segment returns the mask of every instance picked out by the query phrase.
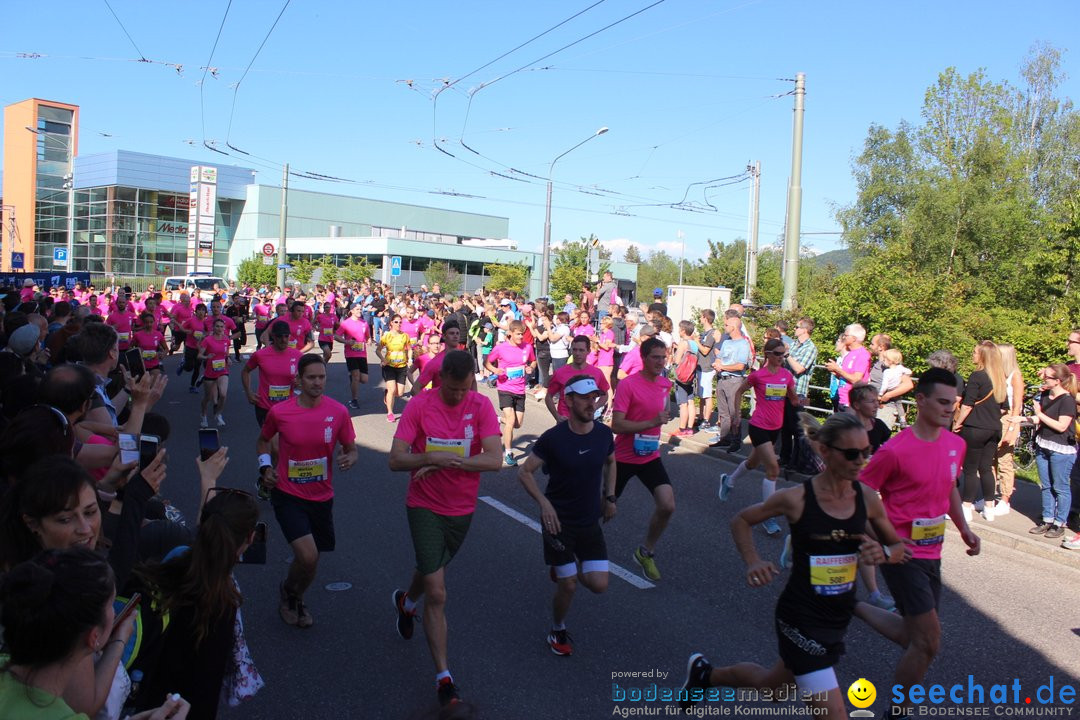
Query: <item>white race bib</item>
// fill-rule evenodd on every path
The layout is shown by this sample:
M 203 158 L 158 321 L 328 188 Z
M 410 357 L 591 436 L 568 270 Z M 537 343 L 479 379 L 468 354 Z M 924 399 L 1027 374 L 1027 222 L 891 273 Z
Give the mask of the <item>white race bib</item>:
M 638 433 L 634 435 L 633 448 L 636 455 L 644 457 L 652 454 L 658 451 L 660 440 L 660 434 L 644 434 Z

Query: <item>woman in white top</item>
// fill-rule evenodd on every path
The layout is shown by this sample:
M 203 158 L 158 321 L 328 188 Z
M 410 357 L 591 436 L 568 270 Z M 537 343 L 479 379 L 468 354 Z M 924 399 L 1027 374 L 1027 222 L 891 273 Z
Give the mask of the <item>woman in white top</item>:
M 568 362 L 570 342 L 572 339 L 569 324 L 570 318 L 568 312 L 560 312 L 555 316 L 554 325 L 548 333 L 548 340 L 550 348 L 551 362 L 552 374 Z
M 1002 436 L 996 452 L 995 469 L 1000 496 L 995 508 L 995 515 L 1004 515 L 1010 512 L 1010 499 L 1014 489 L 1015 470 L 1014 465 L 1014 452 L 1019 433 L 1023 404 L 1025 387 L 1023 377 L 1018 365 L 1015 347 L 1011 344 L 998 344 L 1002 362 L 1002 369 L 1006 376 L 1008 413 L 1002 416 Z

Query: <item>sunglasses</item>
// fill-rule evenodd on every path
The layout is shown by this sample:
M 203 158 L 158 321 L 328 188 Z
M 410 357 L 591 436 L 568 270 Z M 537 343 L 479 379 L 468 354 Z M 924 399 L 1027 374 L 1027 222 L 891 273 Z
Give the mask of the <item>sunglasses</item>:
M 839 448 L 827 443 L 826 447 L 842 454 L 846 460 L 853 462 L 861 456 L 862 458 L 867 459 L 872 455 L 872 448 L 868 446 L 862 449 L 854 448 Z
M 240 489 L 221 486 L 213 486 L 208 489 L 204 503 L 208 502 L 211 498 L 220 495 L 237 496 L 249 498 L 253 497 L 251 493 Z
M 787 353 L 783 351 L 771 351 L 767 354 L 769 354 L 777 357 L 784 358 L 788 356 L 788 353 Z

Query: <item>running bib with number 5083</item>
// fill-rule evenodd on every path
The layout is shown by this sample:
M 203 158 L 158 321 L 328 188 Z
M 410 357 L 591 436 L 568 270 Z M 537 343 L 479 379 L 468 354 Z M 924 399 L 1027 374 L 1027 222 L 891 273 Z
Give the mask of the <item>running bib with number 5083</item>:
M 810 556 L 810 584 L 816 594 L 823 595 L 833 595 L 845 593 L 853 589 L 856 576 L 857 558 L 855 554 L 844 555 Z

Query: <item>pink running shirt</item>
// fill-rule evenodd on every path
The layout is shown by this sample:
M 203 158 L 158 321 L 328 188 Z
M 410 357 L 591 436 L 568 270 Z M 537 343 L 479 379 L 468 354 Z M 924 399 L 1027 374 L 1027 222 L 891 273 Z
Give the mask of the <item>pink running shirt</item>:
M 617 387 L 612 408 L 614 412 L 622 412 L 627 420 L 635 422 L 651 419 L 667 407 L 671 383 L 666 377 L 658 376 L 651 382 L 641 372 L 621 380 Z M 615 456 L 617 461 L 635 464 L 644 464 L 659 457 L 659 449 L 661 426 L 657 426 L 635 433 L 627 433 L 615 434 Z
M 442 401 L 438 390 L 427 390 L 412 398 L 401 417 L 393 439 L 408 443 L 413 453 L 432 451 L 445 451 L 458 453 L 464 457 L 473 457 L 480 454 L 484 438 L 500 435 L 500 427 L 491 400 L 475 391 L 469 391 L 461 403 L 451 408 Z M 460 516 L 474 513 L 481 473 L 454 469 L 440 469 L 410 480 L 406 501 L 406 507 L 424 508 L 441 515 Z
M 199 345 L 204 354 L 208 356 L 205 362 L 204 377 L 209 380 L 228 375 L 227 359 L 230 343 L 227 336 L 220 339 L 208 334 Z
M 525 344 L 518 346 L 508 341 L 499 344 L 489 353 L 487 361 L 498 367 L 500 379 L 504 374 L 507 378 L 497 380 L 496 387 L 497 391 L 518 395 L 524 395 L 526 391 L 526 367 L 536 359 L 532 344 Z
M 564 398 L 563 390 L 571 378 L 583 374 L 591 376 L 596 382 L 601 391 L 607 393 L 610 387 L 608 380 L 598 368 L 586 363 L 583 369 L 579 370 L 570 364 L 565 365 L 557 370 L 550 379 L 548 387 L 548 393 L 558 397 L 556 410 L 559 415 L 564 418 L 569 416 L 569 410 Z
M 338 321 L 336 315 L 329 313 L 320 313 L 316 318 L 315 324 L 319 331 L 318 343 L 333 343 L 334 331 Z
M 270 345 L 262 348 L 251 356 L 246 363 L 246 370 L 259 370 L 257 405 L 268 410 L 274 405 L 281 403 L 293 397 L 293 385 L 297 372 L 298 363 L 302 355 L 298 350 L 289 347 L 280 352 Z
M 333 498 L 332 476 L 335 444 L 348 445 L 355 441 L 355 433 L 351 419 L 345 406 L 329 397 L 321 396 L 314 407 L 306 408 L 300 405 L 297 396 L 272 406 L 262 427 L 261 436 L 264 440 L 271 440 L 275 434 L 279 434 L 278 479 L 277 489 L 293 496 L 312 501 L 323 502 Z
M 159 368 L 160 363 L 158 352 L 159 344 L 164 342 L 164 335 L 159 331 L 155 329 L 150 331 L 139 331 L 134 333 L 133 338 L 133 347 L 138 348 L 140 351 L 144 366 L 147 370 Z
M 967 444 L 959 436 L 942 429 L 936 442 L 927 442 L 919 439 L 910 426 L 894 436 L 879 449 L 861 472 L 859 480 L 880 493 L 888 516 L 900 537 L 915 540 L 911 547 L 914 558 L 940 560 L 950 498 L 962 469 Z
M 114 311 L 106 318 L 106 324 L 113 327 L 116 331 L 118 336 L 118 348 L 122 353 L 130 348 L 132 332 L 132 316 L 127 312 Z
M 354 319 L 350 317 L 342 320 L 338 327 L 338 338 L 343 340 L 345 357 L 367 357 L 366 346 L 369 336 L 369 328 L 367 322 L 362 319 Z
M 794 378 L 787 369 L 781 367 L 773 374 L 765 366 L 749 374 L 747 381 L 754 390 L 756 399 L 755 410 L 748 423 L 765 430 L 777 430 L 783 426 L 785 402 L 789 388 L 794 389 Z
M 619 370 L 626 373 L 628 377 L 640 372 L 643 368 L 643 365 L 640 353 L 640 345 L 635 344 L 623 357 Z

